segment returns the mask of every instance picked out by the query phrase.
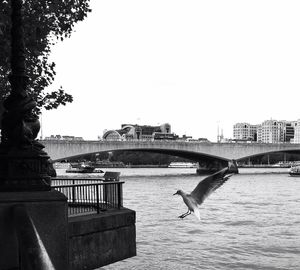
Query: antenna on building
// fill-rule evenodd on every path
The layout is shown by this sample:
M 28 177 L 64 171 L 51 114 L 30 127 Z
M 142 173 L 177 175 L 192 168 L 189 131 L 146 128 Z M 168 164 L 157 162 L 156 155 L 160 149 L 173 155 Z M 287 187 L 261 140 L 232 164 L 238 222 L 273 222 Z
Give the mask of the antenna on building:
M 219 121 L 217 121 L 217 142 L 220 142 L 220 138 L 219 129 Z

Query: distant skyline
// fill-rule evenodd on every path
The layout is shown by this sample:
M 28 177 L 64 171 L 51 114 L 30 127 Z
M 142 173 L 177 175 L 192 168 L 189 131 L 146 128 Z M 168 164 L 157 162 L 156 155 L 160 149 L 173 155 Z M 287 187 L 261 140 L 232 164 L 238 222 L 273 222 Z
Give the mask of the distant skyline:
M 67 92 L 73 95 L 74 99 L 73 103 L 52 111 L 44 111 L 42 117 L 44 137 L 53 134 L 81 136 L 85 139 L 96 139 L 106 129 L 119 129 L 122 123 L 153 125 L 171 123 L 172 131 L 179 135 L 190 135 L 195 138 L 204 137 L 216 142 L 218 128 L 228 138 L 232 138 L 233 125 L 238 122 L 258 124 L 265 120 L 271 119 L 292 121 L 300 118 L 299 108 L 300 70 L 300 1 L 187 1 L 103 1 L 91 0 L 92 11 L 87 19 L 77 25 L 71 37 L 53 47 L 51 59 L 55 61 L 57 74 L 55 82 L 48 90 L 54 89 L 62 85 Z

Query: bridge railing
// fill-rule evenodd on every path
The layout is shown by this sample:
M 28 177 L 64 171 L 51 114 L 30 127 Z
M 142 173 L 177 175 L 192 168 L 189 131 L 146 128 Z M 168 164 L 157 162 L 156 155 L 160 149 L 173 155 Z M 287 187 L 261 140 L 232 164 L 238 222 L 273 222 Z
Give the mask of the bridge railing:
M 68 212 L 69 216 L 80 215 L 85 214 L 96 213 L 100 213 L 106 211 L 110 209 L 120 209 L 123 205 L 123 193 L 122 186 L 124 182 L 118 181 L 101 182 L 100 183 L 101 179 L 83 179 L 75 179 L 55 178 L 52 183 L 52 188 L 59 191 L 65 195 L 68 199 Z

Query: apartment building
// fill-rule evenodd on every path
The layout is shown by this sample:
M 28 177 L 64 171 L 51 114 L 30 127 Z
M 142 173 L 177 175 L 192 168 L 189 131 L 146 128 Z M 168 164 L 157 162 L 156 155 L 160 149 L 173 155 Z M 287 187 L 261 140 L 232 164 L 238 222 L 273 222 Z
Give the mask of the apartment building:
M 271 120 L 266 120 L 259 126 L 257 134 L 257 140 L 258 142 L 267 143 L 276 143 L 283 142 L 284 140 L 284 125 L 285 125 L 283 121 Z
M 297 121 L 293 121 L 289 122 L 286 122 L 286 124 L 284 128 L 284 141 L 287 142 L 292 142 L 294 138 L 295 134 L 295 126 L 297 125 Z M 299 131 L 299 135 L 300 137 L 300 133 Z M 300 129 L 300 124 L 299 127 Z
M 275 120 L 266 120 L 259 126 L 258 131 L 257 142 L 270 143 L 291 142 L 292 142 L 294 137 L 296 121 L 289 121 L 283 120 L 279 121 Z
M 300 142 L 300 120 L 299 118 L 296 122 L 295 120 L 293 127 L 294 125 L 294 136 L 292 140 L 291 138 L 291 143 L 294 143 L 299 144 Z
M 233 128 L 233 138 L 236 140 L 247 140 L 256 141 L 257 139 L 257 131 L 258 125 L 252 125 L 248 123 L 236 123 Z
M 233 126 L 233 136 L 234 140 L 240 140 L 255 141 L 263 143 L 270 143 L 291 142 L 298 141 L 300 144 L 300 120 L 296 121 L 287 121 L 283 120 L 279 121 L 270 119 L 272 120 L 264 120 L 261 124 L 257 125 L 253 125 L 248 123 L 238 123 Z M 294 139 L 296 127 L 298 128 L 298 139 Z

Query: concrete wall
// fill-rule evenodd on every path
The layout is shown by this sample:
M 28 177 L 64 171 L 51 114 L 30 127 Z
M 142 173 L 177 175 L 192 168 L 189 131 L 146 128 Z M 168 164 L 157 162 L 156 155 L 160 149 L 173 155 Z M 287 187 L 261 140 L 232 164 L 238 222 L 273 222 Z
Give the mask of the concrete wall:
M 135 218 L 135 211 L 124 208 L 120 210 L 114 210 L 108 211 L 99 215 L 92 215 L 73 217 L 69 218 L 69 255 L 70 269 L 75 270 L 84 270 L 93 269 L 125 259 L 136 255 L 136 241 Z

